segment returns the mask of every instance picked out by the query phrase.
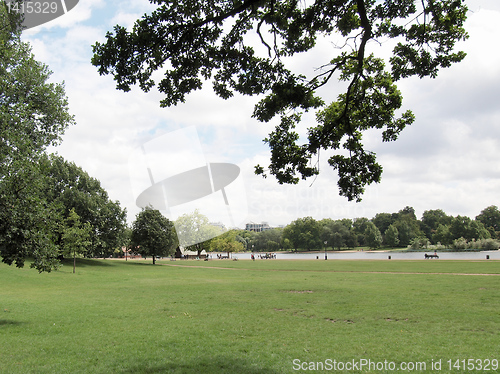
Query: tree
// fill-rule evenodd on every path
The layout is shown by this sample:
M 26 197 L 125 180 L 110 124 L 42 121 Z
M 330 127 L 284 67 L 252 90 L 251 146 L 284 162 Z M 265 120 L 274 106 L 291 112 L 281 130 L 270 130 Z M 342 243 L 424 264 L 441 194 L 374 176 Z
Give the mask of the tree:
M 54 205 L 47 202 L 42 193 L 44 178 L 39 164 L 27 165 L 16 173 L 0 181 L 0 254 L 3 262 L 10 265 L 14 264 L 18 267 L 23 267 L 26 258 L 32 258 L 31 267 L 35 268 L 40 272 L 57 269 L 60 263 L 58 259 L 59 249 L 55 243 L 60 229 L 60 223 L 63 219 Z
M 398 231 L 399 237 L 399 242 L 401 246 L 406 246 L 410 244 L 411 240 L 415 238 L 416 236 L 412 231 L 409 220 L 398 220 L 394 224 Z
M 339 250 L 344 246 L 348 246 L 353 244 L 355 237 L 352 231 L 352 222 L 350 219 L 334 220 L 329 219 L 325 219 L 318 222 L 321 227 L 321 235 L 320 233 L 321 242 L 326 242 L 334 248 L 336 248 Z
M 484 227 L 483 222 L 475 221 L 468 217 L 459 215 L 454 218 L 450 226 L 450 232 L 452 240 L 463 238 L 467 241 L 475 240 L 484 239 L 490 238 L 490 234 L 488 230 Z
M 48 201 L 53 202 L 61 212 L 61 216 L 66 217 L 73 208 L 83 222 L 88 222 L 92 228 L 90 239 L 91 243 L 86 253 L 87 257 L 109 257 L 115 249 L 125 244 L 124 232 L 126 223 L 126 210 L 121 208 L 119 202 L 110 200 L 107 193 L 101 186 L 100 182 L 74 163 L 66 161 L 60 156 L 52 154 L 41 158 L 41 162 L 46 163 L 45 195 Z
M 397 214 L 397 218 L 394 223 L 399 233 L 399 245 L 404 246 L 409 245 L 414 238 L 422 237 L 425 236 L 420 229 L 420 222 L 417 220 L 414 208 L 408 206 L 401 210 Z
M 406 206 L 406 207 L 402 209 L 397 213 L 399 219 L 406 218 L 410 220 L 416 221 L 417 219 L 416 212 L 415 214 L 415 209 L 412 207 Z
M 476 220 L 484 224 L 484 225 L 488 230 L 493 238 L 498 238 L 500 233 L 500 211 L 497 206 L 492 205 L 482 210 L 480 214 L 476 216 Z
M 275 251 L 279 249 L 283 240 L 283 229 L 279 228 L 275 228 L 273 229 L 266 230 L 259 232 L 255 233 L 252 242 L 252 246 L 253 244 L 252 250 L 260 252 L 271 251 Z
M 160 211 L 147 207 L 138 213 L 132 227 L 131 244 L 135 251 L 145 257 L 152 256 L 153 261 L 155 265 L 157 256 L 168 256 L 172 254 L 178 242 L 173 223 L 162 215 Z
M 433 237 L 440 224 L 441 225 L 449 225 L 453 219 L 453 217 L 449 216 L 441 209 L 431 210 L 424 211 L 421 221 L 421 228 L 423 232 L 424 232 L 426 236 L 432 243 L 436 243 Z M 440 242 L 444 243 L 443 241 Z
M 49 146 L 58 144 L 65 129 L 75 121 L 68 111 L 68 104 L 63 85 L 48 82 L 51 73 L 47 66 L 35 60 L 28 43 L 23 43 L 20 39 L 21 17 L 13 12 L 8 12 L 5 2 L 0 2 L 0 219 L 0 253 L 3 262 L 22 267 L 27 256 L 34 258 L 31 266 L 41 271 L 49 271 L 57 267 L 58 248 L 53 241 L 53 234 L 57 231 L 54 219 L 57 215 L 57 210 L 42 194 L 45 176 L 43 166 L 38 162 L 45 149 Z
M 382 236 L 379 229 L 372 223 L 374 222 L 369 221 L 365 231 L 365 236 L 367 245 L 372 249 L 374 249 L 379 248 L 382 244 Z
M 292 222 L 283 229 L 283 239 L 288 239 L 293 245 L 293 249 L 306 249 L 308 250 L 322 247 L 320 236 L 320 226 L 317 221 L 310 217 L 303 217 L 305 218 L 300 218 Z
M 373 128 L 382 129 L 382 140 L 395 141 L 400 132 L 415 119 L 409 110 L 398 116 L 402 105 L 402 96 L 395 83 L 401 79 L 413 76 L 435 78 L 439 70 L 463 59 L 466 53 L 454 51 L 455 43 L 468 37 L 463 27 L 468 7 L 460 0 L 316 0 L 312 2 L 264 0 L 247 0 L 227 1 L 219 0 L 181 1 L 149 0 L 159 5 L 157 9 L 136 22 L 131 32 L 117 24 L 113 33 L 107 32 L 105 43 L 95 43 L 92 61 L 101 75 L 112 74 L 120 90 L 129 91 L 131 86 L 137 84 L 146 92 L 157 84 L 153 77 L 154 71 L 163 70 L 157 89 L 165 95 L 160 106 L 167 107 L 184 102 L 187 94 L 202 87 L 204 80 L 213 79 L 213 91 L 225 100 L 237 93 L 248 95 L 265 95 L 255 107 L 253 116 L 264 123 L 279 115 L 281 121 L 265 140 L 271 148 L 269 171 L 281 183 L 293 183 L 319 173 L 319 169 L 308 162 L 319 155 L 321 149 L 347 150 L 347 156 L 340 152 L 329 158 L 328 162 L 339 174 L 338 188 L 350 200 L 359 199 L 366 185 L 380 180 L 382 169 L 372 152 L 365 150 L 361 140 L 364 131 Z M 340 36 L 345 37 L 345 43 L 338 43 L 334 53 L 319 62 L 313 75 L 292 71 L 289 57 L 312 50 L 320 39 L 336 40 Z M 309 128 L 307 141 L 301 145 L 296 127 L 300 122 L 302 112 L 317 110 L 317 126 Z M 319 89 L 332 83 L 335 76 L 346 90 L 328 105 L 319 94 Z M 375 48 L 387 39 L 395 39 L 388 69 L 382 55 L 375 56 Z M 257 164 L 256 173 L 263 174 L 265 169 Z M 262 48 L 255 44 L 255 36 L 260 40 Z
M 391 247 L 396 247 L 399 243 L 399 233 L 397 228 L 395 225 L 391 224 L 386 230 L 384 233 L 385 244 Z
M 365 217 L 360 217 L 362 218 L 357 218 L 353 220 L 353 228 L 354 232 L 356 235 L 357 241 L 361 246 L 366 244 L 366 242 L 365 233 L 369 223 L 369 219 Z
M 246 251 L 251 250 L 253 250 L 252 244 L 255 244 L 255 238 L 260 234 L 254 231 L 243 230 L 245 229 L 241 230 L 237 230 L 236 240 L 237 240 L 243 244 Z
M 226 252 L 229 258 L 229 254 L 233 252 L 240 252 L 245 249 L 244 244 L 236 239 L 237 234 L 237 230 L 231 230 L 226 232 L 221 235 L 216 237 L 210 241 L 210 250 L 213 252 Z
M 76 265 L 76 258 L 77 254 L 83 255 L 88 249 L 91 243 L 90 239 L 92 227 L 87 221 L 82 225 L 80 221 L 80 218 L 73 208 L 71 209 L 65 223 L 62 234 L 63 249 L 63 253 L 68 254 L 73 256 L 73 273 L 75 273 Z
M 394 214 L 386 213 L 379 213 L 375 215 L 375 216 L 371 221 L 375 224 L 380 231 L 381 233 L 385 233 L 391 224 L 393 224 L 396 218 Z
M 444 245 L 450 245 L 452 242 L 452 237 L 450 231 L 450 225 L 447 225 L 439 224 L 435 232 L 432 237 L 433 242 L 436 243 L 440 243 Z
M 206 216 L 202 214 L 196 209 L 193 213 L 180 216 L 175 222 L 175 227 L 180 245 L 186 248 L 197 250 L 199 257 L 204 249 L 209 250 L 209 240 L 217 236 L 222 234 L 224 230 L 211 224 Z

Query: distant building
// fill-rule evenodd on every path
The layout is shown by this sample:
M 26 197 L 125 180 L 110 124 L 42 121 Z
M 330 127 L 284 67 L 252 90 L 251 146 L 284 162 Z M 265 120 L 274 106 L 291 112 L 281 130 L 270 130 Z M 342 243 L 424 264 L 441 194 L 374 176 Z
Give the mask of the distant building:
M 271 229 L 271 228 L 267 222 L 259 223 L 255 223 L 251 222 L 253 223 L 247 223 L 246 226 L 245 230 L 249 231 L 260 232 L 265 231 Z
M 225 225 L 221 222 L 210 222 L 209 224 L 212 226 L 222 229 L 224 231 L 226 231 L 226 229 Z

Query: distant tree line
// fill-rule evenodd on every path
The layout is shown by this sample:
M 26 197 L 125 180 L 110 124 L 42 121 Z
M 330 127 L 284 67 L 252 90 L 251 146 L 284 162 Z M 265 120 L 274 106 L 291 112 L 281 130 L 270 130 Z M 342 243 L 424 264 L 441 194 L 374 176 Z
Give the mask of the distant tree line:
M 384 247 L 394 248 L 427 249 L 441 249 L 448 248 L 457 250 L 476 249 L 498 249 L 500 236 L 500 212 L 497 206 L 491 206 L 486 208 L 474 219 L 464 216 L 449 216 L 441 209 L 425 211 L 419 220 L 412 207 L 406 207 L 395 213 L 378 213 L 372 219 L 364 218 L 334 220 L 330 219 L 315 220 L 311 217 L 298 218 L 283 228 L 277 228 L 259 232 L 252 232 L 243 230 L 237 231 L 235 238 L 243 244 L 245 250 L 259 252 L 268 252 L 284 250 L 314 250 L 327 248 L 336 250 L 363 247 L 374 249 Z
M 458 250 L 489 250 L 498 249 L 500 244 L 500 210 L 495 206 L 490 206 L 482 211 L 474 220 L 465 216 L 449 216 L 442 210 L 429 210 L 424 212 L 420 220 L 416 218 L 415 210 L 411 207 L 406 207 L 395 213 L 380 213 L 371 218 L 341 219 L 337 220 L 329 219 L 316 220 L 311 217 L 298 218 L 283 228 L 275 228 L 257 232 L 245 230 L 223 230 L 210 224 L 208 218 L 196 210 L 192 213 L 181 216 L 175 222 L 171 222 L 158 211 L 151 208 L 145 208 L 136 217 L 131 230 L 130 247 L 132 251 L 145 257 L 152 256 L 154 264 L 156 257 L 172 256 L 179 245 L 178 234 L 190 237 L 193 244 L 183 249 L 200 252 L 238 252 L 245 251 L 254 252 L 299 251 L 330 249 L 339 250 L 360 247 L 375 249 L 380 247 L 436 250 L 449 249 Z M 203 242 L 202 237 L 211 237 Z

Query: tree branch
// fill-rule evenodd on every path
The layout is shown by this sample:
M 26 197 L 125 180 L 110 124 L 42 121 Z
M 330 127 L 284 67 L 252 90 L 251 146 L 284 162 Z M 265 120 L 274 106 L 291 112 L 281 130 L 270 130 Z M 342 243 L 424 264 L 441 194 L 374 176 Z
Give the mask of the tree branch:
M 358 50 L 358 73 L 361 73 L 363 68 L 363 63 L 366 45 L 368 41 L 372 36 L 372 30 L 371 25 L 366 13 L 366 9 L 365 5 L 364 0 L 357 0 L 358 13 L 360 17 L 361 25 L 364 31 L 362 35 L 361 43 Z
M 227 12 L 214 17 L 208 18 L 200 22 L 189 25 L 191 27 L 198 27 L 203 26 L 209 23 L 215 23 L 223 21 L 228 18 L 236 15 L 242 12 L 251 7 L 257 3 L 261 2 L 263 0 L 246 0 L 242 5 Z

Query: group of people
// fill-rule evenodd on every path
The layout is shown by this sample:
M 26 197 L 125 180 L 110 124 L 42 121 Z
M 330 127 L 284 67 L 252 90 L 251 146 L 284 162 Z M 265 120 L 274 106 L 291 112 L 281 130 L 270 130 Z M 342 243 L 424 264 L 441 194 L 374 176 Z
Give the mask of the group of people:
M 276 259 L 276 254 L 274 253 L 266 253 L 264 254 L 260 254 L 258 255 L 259 259 Z M 255 260 L 255 256 L 252 252 L 251 257 L 252 258 L 250 259 Z

